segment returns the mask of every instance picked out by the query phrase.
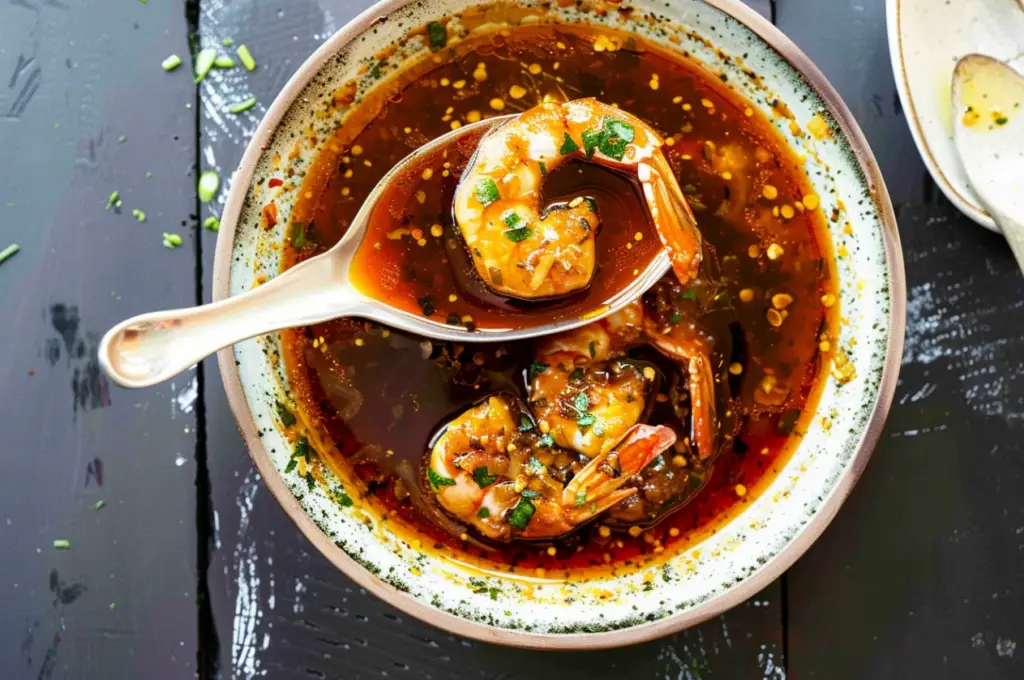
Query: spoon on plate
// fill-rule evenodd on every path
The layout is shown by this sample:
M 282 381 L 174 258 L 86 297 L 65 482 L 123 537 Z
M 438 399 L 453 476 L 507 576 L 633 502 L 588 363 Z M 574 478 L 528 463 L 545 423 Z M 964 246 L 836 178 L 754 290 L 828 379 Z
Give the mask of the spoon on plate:
M 1020 266 L 1024 272 L 1024 76 L 1002 62 L 984 55 L 970 54 L 960 59 L 954 71 L 952 100 L 955 143 L 969 180 L 982 204 L 1005 236 Z
M 330 250 L 287 270 L 268 282 L 242 294 L 218 302 L 197 307 L 144 314 L 122 322 L 106 333 L 99 344 L 99 363 L 113 382 L 129 388 L 148 387 L 173 377 L 222 348 L 253 337 L 287 328 L 309 325 L 340 317 L 360 317 L 435 340 L 459 342 L 507 342 L 552 334 L 586 325 L 617 311 L 644 293 L 672 268 L 668 255 L 662 251 L 630 284 L 593 310 L 576 317 L 525 328 L 479 328 L 470 330 L 406 312 L 364 295 L 350 283 L 349 268 L 368 228 L 374 208 L 391 181 L 426 156 L 511 118 L 516 114 L 483 120 L 447 133 L 412 152 L 386 174 L 368 196 L 343 238 Z

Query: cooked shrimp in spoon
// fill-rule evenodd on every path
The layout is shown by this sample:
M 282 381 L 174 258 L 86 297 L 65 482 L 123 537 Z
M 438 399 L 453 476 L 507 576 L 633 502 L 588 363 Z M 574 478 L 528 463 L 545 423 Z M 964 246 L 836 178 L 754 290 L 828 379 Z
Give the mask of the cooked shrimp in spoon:
M 543 103 L 490 130 L 482 139 L 455 193 L 454 217 L 478 273 L 488 288 L 511 297 L 534 300 L 568 295 L 589 286 L 595 272 L 595 242 L 600 223 L 595 202 L 579 197 L 568 203 L 542 205 L 542 184 L 546 175 L 571 158 L 582 158 L 631 176 L 640 183 L 651 220 L 663 244 L 667 247 L 676 275 L 683 284 L 696 277 L 701 260 L 701 237 L 692 213 L 661 149 L 663 142 L 656 132 L 637 117 L 591 98 L 561 103 Z

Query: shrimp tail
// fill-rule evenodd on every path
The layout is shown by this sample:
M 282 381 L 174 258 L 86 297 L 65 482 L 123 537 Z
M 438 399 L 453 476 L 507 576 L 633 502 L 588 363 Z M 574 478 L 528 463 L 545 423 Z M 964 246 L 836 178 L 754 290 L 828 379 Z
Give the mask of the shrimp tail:
M 634 493 L 635 489 L 618 490 L 621 486 L 638 474 L 659 455 L 675 443 L 676 435 L 672 429 L 664 426 L 653 426 L 640 424 L 634 426 L 615 450 L 620 466 L 620 475 L 611 478 L 605 471 L 609 451 L 594 457 L 569 483 L 563 493 L 562 504 L 567 507 L 579 506 L 585 512 L 599 508 L 594 514 L 608 508 Z
M 649 165 L 641 164 L 638 173 L 659 237 L 669 254 L 675 275 L 682 284 L 698 278 L 702 257 L 702 238 L 694 215 L 665 156 L 659 153 L 652 156 Z

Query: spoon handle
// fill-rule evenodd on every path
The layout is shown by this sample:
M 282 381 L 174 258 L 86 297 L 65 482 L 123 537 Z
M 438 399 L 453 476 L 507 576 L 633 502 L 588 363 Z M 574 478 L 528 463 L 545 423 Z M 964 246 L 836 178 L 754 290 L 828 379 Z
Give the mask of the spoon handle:
M 303 326 L 337 317 L 364 314 L 368 308 L 359 295 L 347 286 L 345 269 L 330 252 L 296 266 L 269 282 L 240 295 L 215 303 L 197 307 L 143 314 L 124 321 L 107 332 L 99 345 L 99 362 L 110 378 L 119 385 L 132 388 L 151 386 L 174 376 L 222 348 L 252 337 L 289 327 Z

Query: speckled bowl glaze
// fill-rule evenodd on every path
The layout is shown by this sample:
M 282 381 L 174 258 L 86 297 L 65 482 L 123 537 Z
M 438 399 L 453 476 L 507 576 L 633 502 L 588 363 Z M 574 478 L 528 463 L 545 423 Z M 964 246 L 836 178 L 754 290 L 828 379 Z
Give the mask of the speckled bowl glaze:
M 898 233 L 885 187 L 869 148 L 850 113 L 823 76 L 785 36 L 737 0 L 674 0 L 670 3 L 638 0 L 630 19 L 616 11 L 600 12 L 601 2 L 543 9 L 538 4 L 528 20 L 600 24 L 635 32 L 670 50 L 689 53 L 765 113 L 776 98 L 786 103 L 796 120 L 768 116 L 803 158 L 826 215 L 837 214 L 829 224 L 837 258 L 842 319 L 840 345 L 856 369 L 851 381 L 828 377 L 813 420 L 785 468 L 743 512 L 695 548 L 632 573 L 570 581 L 494 576 L 416 548 L 362 507 L 350 482 L 326 471 L 324 482 L 311 488 L 295 471 L 285 472 L 291 447 L 281 431 L 274 402 L 289 399 L 287 378 L 279 360 L 279 337 L 244 342 L 219 353 L 220 367 L 230 403 L 263 480 L 302 531 L 340 570 L 364 587 L 408 613 L 460 635 L 510 645 L 559 649 L 611 647 L 647 640 L 699 623 L 743 601 L 780 576 L 826 527 L 860 475 L 877 440 L 894 391 L 902 351 L 905 317 L 905 283 Z M 345 117 L 345 108 L 325 114 L 323 103 L 342 84 L 355 79 L 362 94 L 380 84 L 359 72 L 381 76 L 374 54 L 395 45 L 387 70 L 422 57 L 427 47 L 422 37 L 403 39 L 410 30 L 445 16 L 456 16 L 472 4 L 466 0 L 386 0 L 370 8 L 324 43 L 298 70 L 268 111 L 246 151 L 227 200 L 221 231 L 216 251 L 214 299 L 239 294 L 279 269 L 279 245 L 299 188 L 287 184 L 273 191 L 281 222 L 270 232 L 260 227 L 259 212 L 271 193 L 256 186 L 275 173 L 272 157 L 298 153 L 291 165 L 301 177 L 322 143 Z M 466 37 L 457 19 L 447 24 L 450 40 Z M 356 504 L 338 503 L 339 489 L 346 489 Z M 496 22 L 476 30 L 500 30 Z

